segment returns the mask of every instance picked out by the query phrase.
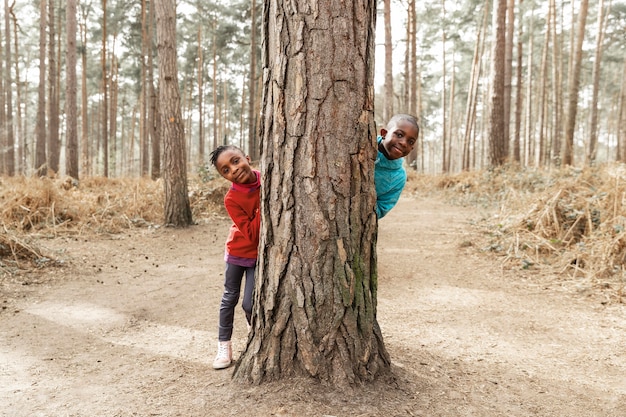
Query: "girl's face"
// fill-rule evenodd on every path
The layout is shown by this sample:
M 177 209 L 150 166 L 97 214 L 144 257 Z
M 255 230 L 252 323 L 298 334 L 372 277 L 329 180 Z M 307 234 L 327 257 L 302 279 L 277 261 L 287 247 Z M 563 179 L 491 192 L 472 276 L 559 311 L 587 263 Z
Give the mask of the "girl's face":
M 381 128 L 381 134 L 384 138 L 382 143 L 390 159 L 395 160 L 407 156 L 413 149 L 417 141 L 418 133 L 418 129 L 411 123 L 405 120 L 400 120 L 388 131 Z
M 234 183 L 241 184 L 251 184 L 257 180 L 256 175 L 252 170 L 249 157 L 244 155 L 241 151 L 234 149 L 227 149 L 218 156 L 216 163 L 216 167 L 219 173 L 226 179 Z

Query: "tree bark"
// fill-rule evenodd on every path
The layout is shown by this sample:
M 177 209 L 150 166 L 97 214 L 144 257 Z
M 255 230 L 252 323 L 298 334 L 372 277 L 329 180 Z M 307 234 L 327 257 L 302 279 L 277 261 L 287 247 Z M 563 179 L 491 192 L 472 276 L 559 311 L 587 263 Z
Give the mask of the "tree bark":
M 517 41 L 516 80 L 516 99 L 514 123 L 513 148 L 513 160 L 518 163 L 522 163 L 521 142 L 521 127 L 523 98 L 523 44 L 522 40 L 523 32 L 523 14 L 519 13 L 518 37 Z M 524 0 L 519 0 L 520 8 Z
M 8 0 L 5 0 L 4 4 L 5 26 L 5 62 L 6 74 L 5 78 L 6 104 L 6 146 L 7 151 L 5 161 L 5 173 L 10 176 L 15 175 L 15 148 L 14 144 L 15 140 L 14 131 L 13 118 L 12 83 L 11 42 L 10 20 L 9 17 L 10 12 Z
M 376 7 L 374 0 L 343 2 L 327 0 L 306 4 L 282 0 L 265 1 L 263 28 L 266 36 L 263 52 L 262 169 L 262 226 L 253 318 L 254 331 L 245 351 L 236 366 L 234 375 L 237 380 L 256 383 L 292 376 L 305 376 L 338 384 L 350 384 L 374 379 L 390 369 L 390 361 L 376 317 L 377 287 L 375 198 L 373 176 L 376 136 L 373 113 L 374 48 Z
M 89 8 L 82 6 L 81 19 L 81 29 L 80 27 L 82 48 L 81 49 L 81 136 L 81 144 L 80 148 L 81 172 L 83 176 L 87 176 L 91 175 L 91 168 L 89 140 L 88 96 L 87 85 L 87 53 L 86 49 L 87 45 L 87 20 Z
M 617 161 L 626 162 L 626 57 L 622 64 L 622 71 L 618 110 L 618 120 L 617 133 L 618 137 L 617 142 Z
M 601 61 L 603 53 L 604 29 L 604 0 L 600 0 L 598 5 L 597 32 L 596 44 L 592 77 L 592 101 L 590 111 L 590 121 L 589 144 L 586 161 L 588 165 L 593 165 L 596 159 L 598 130 L 598 100 L 600 79 L 601 67 Z
M 151 151 L 151 179 L 155 180 L 161 177 L 161 137 L 159 133 L 158 125 L 160 122 L 160 115 L 158 103 L 158 95 L 155 88 L 154 75 L 154 33 L 153 31 L 155 19 L 155 7 L 154 2 L 150 2 L 150 6 L 148 22 L 148 70 L 147 72 L 150 101 L 149 110 L 149 127 Z
M 48 0 L 48 6 L 49 18 L 48 25 L 49 33 L 48 72 L 49 76 L 48 85 L 49 98 L 48 101 L 49 115 L 47 152 L 48 150 L 48 169 L 57 174 L 59 170 L 60 152 L 59 123 L 59 96 L 57 87 L 58 79 L 57 64 L 56 41 L 55 10 L 55 4 L 54 0 Z
M 565 165 L 574 165 L 574 136 L 580 84 L 580 77 L 582 61 L 582 51 L 588 8 L 588 0 L 582 0 L 580 3 L 580 9 L 577 22 L 577 29 L 576 44 L 573 50 L 572 66 L 571 75 L 568 84 L 568 97 L 567 116 L 565 128 L 565 137 L 562 146 L 562 163 Z
M 180 227 L 192 225 L 192 215 L 188 195 L 185 144 L 184 128 L 181 113 L 180 94 L 179 90 L 176 49 L 176 9 L 175 0 L 162 0 L 155 3 L 156 9 L 159 74 L 159 101 L 161 110 L 160 128 L 164 146 L 163 159 L 163 173 L 165 197 L 165 224 Z
M 102 22 L 102 40 L 101 63 L 102 78 L 101 83 L 102 92 L 101 125 L 101 134 L 102 140 L 101 144 L 102 148 L 103 163 L 103 176 L 108 178 L 109 172 L 109 157 L 108 150 L 109 146 L 108 111 L 108 85 L 107 62 L 106 58 L 107 52 L 107 0 L 102 0 L 102 9 L 103 13 Z
M 510 131 L 512 92 L 513 55 L 515 16 L 514 10 L 515 4 L 515 0 L 508 0 L 507 9 L 505 47 L 505 73 L 504 96 L 504 136 L 505 140 L 504 144 L 505 148 L 505 153 L 509 158 L 510 154 Z
M 47 174 L 46 148 L 46 37 L 47 15 L 47 7 L 46 0 L 40 0 L 40 14 L 39 37 L 39 75 L 38 98 L 37 116 L 36 139 L 35 165 L 36 173 L 39 177 Z
M 256 13 L 257 11 L 256 0 L 251 0 L 250 47 L 249 90 L 248 125 L 248 154 L 253 161 L 257 161 L 260 156 L 259 142 L 257 138 L 259 133 L 256 128 L 257 119 L 256 88 L 257 74 L 256 76 L 258 47 L 257 42 L 257 18 Z
M 12 17 L 14 34 L 13 39 L 16 58 L 14 62 L 16 93 L 16 107 L 17 143 L 17 157 L 16 172 L 19 174 L 24 174 L 26 167 L 26 151 L 27 143 L 25 137 L 22 119 L 22 105 L 26 106 L 26 104 L 22 102 L 22 88 L 20 80 L 20 64 L 18 58 L 19 45 L 18 34 L 18 27 L 17 18 L 14 11 L 15 2 L 10 9 L 10 13 Z
M 76 0 L 67 0 L 66 7 L 66 35 L 67 39 L 66 62 L 66 124 L 66 175 L 79 180 L 78 147 L 77 93 L 77 77 L 76 68 L 77 58 L 76 54 L 77 12 Z
M 505 124 L 504 115 L 505 60 L 505 36 L 506 18 L 507 0 L 496 0 L 495 23 L 495 41 L 493 46 L 492 67 L 492 88 L 489 133 L 489 150 L 490 164 L 493 166 L 500 166 L 504 164 L 507 157 L 505 141 L 506 141 L 504 125 Z
M 384 90 L 384 100 L 383 119 L 385 123 L 390 119 L 393 114 L 393 100 L 394 96 L 393 75 L 392 58 L 393 60 L 393 49 L 391 27 L 391 0 L 384 0 L 384 23 L 385 45 L 385 67 Z
M 205 163 L 205 144 L 204 121 L 204 64 L 203 57 L 202 34 L 202 28 L 199 28 L 197 33 L 198 47 L 197 79 L 198 93 L 198 117 L 199 121 L 198 130 L 198 164 L 203 167 Z

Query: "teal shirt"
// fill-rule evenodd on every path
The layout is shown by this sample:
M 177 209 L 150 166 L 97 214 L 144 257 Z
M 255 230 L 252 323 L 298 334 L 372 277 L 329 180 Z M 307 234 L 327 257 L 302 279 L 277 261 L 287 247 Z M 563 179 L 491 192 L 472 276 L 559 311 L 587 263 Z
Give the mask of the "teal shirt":
M 387 159 L 384 154 L 379 151 L 375 163 L 375 170 L 374 175 L 377 198 L 376 205 L 376 212 L 378 219 L 383 217 L 395 206 L 406 183 L 407 175 L 403 165 L 404 158 L 392 160 Z M 377 139 L 379 145 L 383 138 L 379 135 Z

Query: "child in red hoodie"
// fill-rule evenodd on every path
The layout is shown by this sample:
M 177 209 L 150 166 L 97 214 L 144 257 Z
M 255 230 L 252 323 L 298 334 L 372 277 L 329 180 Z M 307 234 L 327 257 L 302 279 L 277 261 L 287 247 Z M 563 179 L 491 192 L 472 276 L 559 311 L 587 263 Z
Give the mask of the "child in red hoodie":
M 224 277 L 224 291 L 221 302 L 219 316 L 218 352 L 213 364 L 214 369 L 221 369 L 229 367 L 232 362 L 232 354 L 231 337 L 233 332 L 234 312 L 240 296 L 242 280 L 245 273 L 246 279 L 242 304 L 249 327 L 252 310 L 252 297 L 258 249 L 260 226 L 260 172 L 251 168 L 249 157 L 245 155 L 241 149 L 231 145 L 223 145 L 214 150 L 211 155 L 211 162 L 216 168 L 220 175 L 232 183 L 231 187 L 225 196 L 224 203 L 226 209 L 233 222 L 225 246 L 225 257 L 226 265 Z

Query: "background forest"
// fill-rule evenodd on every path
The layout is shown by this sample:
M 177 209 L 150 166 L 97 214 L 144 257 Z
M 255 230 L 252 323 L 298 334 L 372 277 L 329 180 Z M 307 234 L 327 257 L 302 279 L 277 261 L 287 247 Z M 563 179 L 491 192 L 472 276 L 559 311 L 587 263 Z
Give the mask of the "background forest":
M 449 0 L 425 1 L 387 0 L 379 2 L 376 61 L 376 120 L 379 128 L 393 111 L 418 114 L 422 127 L 421 141 L 409 163 L 421 173 L 453 173 L 516 161 L 523 166 L 590 165 L 595 161 L 626 161 L 626 2 L 622 0 L 574 1 L 538 0 Z M 5 0 L 0 25 L 0 138 L 2 147 L 1 172 L 7 175 L 64 174 L 77 178 L 91 176 L 119 177 L 160 176 L 161 153 L 158 126 L 156 33 L 154 11 L 149 0 L 130 2 L 116 0 L 86 1 L 32 0 L 17 2 Z M 258 160 L 259 146 L 255 129 L 260 99 L 261 0 L 181 1 L 177 3 L 178 69 L 190 173 L 205 173 L 208 153 L 220 143 L 234 143 Z M 77 112 L 68 111 L 67 97 L 77 96 Z

